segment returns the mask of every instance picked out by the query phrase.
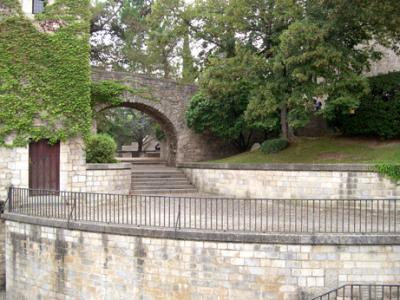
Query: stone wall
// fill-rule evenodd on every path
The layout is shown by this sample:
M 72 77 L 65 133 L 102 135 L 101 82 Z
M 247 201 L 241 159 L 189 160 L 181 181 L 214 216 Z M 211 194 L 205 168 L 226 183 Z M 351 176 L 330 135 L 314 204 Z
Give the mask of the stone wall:
M 6 279 L 6 275 L 5 264 L 6 266 L 5 259 L 5 221 L 1 219 L 0 220 L 0 290 L 4 290 L 5 289 Z
M 86 192 L 108 193 L 115 194 L 129 194 L 131 186 L 131 164 L 126 164 L 123 163 L 119 164 L 87 164 L 86 181 Z
M 231 145 L 209 134 L 197 134 L 187 127 L 185 115 L 191 99 L 197 90 L 197 86 L 180 84 L 174 81 L 126 72 L 111 72 L 96 68 L 92 68 L 92 81 L 115 80 L 121 82 L 130 88 L 148 90 L 153 99 L 146 99 L 135 94 L 127 93 L 124 96 L 124 102 L 121 106 L 132 108 L 143 112 L 157 121 L 166 135 L 164 143 L 162 145 L 162 158 L 166 160 L 170 165 L 175 165 L 176 162 L 186 162 L 208 160 L 222 157 L 233 154 L 238 152 Z
M 29 173 L 29 161 L 28 148 L 15 148 L 11 149 L 2 147 L 4 148 L 0 148 L 0 200 L 3 201 L 6 199 L 8 186 L 13 185 L 23 187 L 28 187 Z
M 7 299 L 83 299 L 87 300 L 108 299 L 239 299 L 308 299 L 323 292 L 349 282 L 364 283 L 400 283 L 400 246 L 388 245 L 308 245 L 260 244 L 193 241 L 129 236 L 69 230 L 61 228 L 34 225 L 6 220 L 7 292 Z
M 187 176 L 200 192 L 213 193 L 242 198 L 311 199 L 333 199 L 340 198 L 344 199 L 361 198 L 394 198 L 400 196 L 400 186 L 378 174 L 370 171 L 371 166 L 362 165 L 255 165 L 195 164 L 194 164 L 180 164 Z
M 87 165 L 85 160 L 84 143 L 81 138 L 74 138 L 60 144 L 60 190 L 66 191 L 85 192 L 105 192 L 123 194 L 129 193 L 131 182 L 130 166 L 117 164 L 113 166 L 102 166 L 98 167 L 92 166 L 87 170 Z M 7 188 L 11 185 L 22 188 L 28 188 L 29 184 L 29 147 L 9 149 L 2 147 L 0 151 L 0 201 L 5 201 L 7 196 Z
M 73 191 L 80 192 L 84 192 L 86 188 L 86 158 L 84 148 L 84 141 L 80 138 L 75 138 L 61 143 L 60 148 L 60 190 Z

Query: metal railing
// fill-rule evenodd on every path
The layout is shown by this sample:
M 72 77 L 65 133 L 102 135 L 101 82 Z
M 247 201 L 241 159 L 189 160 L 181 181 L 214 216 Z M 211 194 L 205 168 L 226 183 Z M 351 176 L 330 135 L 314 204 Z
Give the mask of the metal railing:
M 348 284 L 335 289 L 330 291 L 320 296 L 316 297 L 310 300 L 375 300 L 391 299 L 390 300 L 400 299 L 400 285 L 386 285 L 364 284 Z
M 353 234 L 376 233 L 382 234 L 389 233 L 398 233 L 400 229 L 400 205 L 399 200 L 391 199 L 318 200 L 282 199 L 254 199 L 208 198 L 167 196 L 125 195 L 37 190 L 11 187 L 9 191 L 8 210 L 11 213 L 73 221 L 85 221 L 147 227 L 218 231 L 266 233 L 340 233 Z

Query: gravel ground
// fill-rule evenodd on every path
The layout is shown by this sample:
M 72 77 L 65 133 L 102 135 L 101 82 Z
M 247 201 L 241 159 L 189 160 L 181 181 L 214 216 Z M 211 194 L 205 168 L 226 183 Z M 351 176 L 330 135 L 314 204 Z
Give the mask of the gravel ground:
M 102 195 L 72 193 L 68 194 L 29 197 L 29 202 L 18 201 L 17 196 L 14 201 L 14 211 L 19 213 L 53 218 L 89 221 L 148 227 L 159 227 L 218 231 L 267 233 L 271 232 L 300 233 L 387 233 L 400 232 L 400 204 L 395 200 L 323 200 L 237 199 L 194 195 L 188 196 L 134 196 Z

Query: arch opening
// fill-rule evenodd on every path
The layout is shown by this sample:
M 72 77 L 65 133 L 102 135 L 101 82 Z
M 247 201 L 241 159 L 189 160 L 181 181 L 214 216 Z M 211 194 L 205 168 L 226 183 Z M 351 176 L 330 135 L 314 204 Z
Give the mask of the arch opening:
M 166 161 L 168 166 L 175 166 L 177 157 L 177 148 L 178 144 L 177 133 L 174 124 L 161 112 L 157 109 L 143 103 L 133 102 L 124 102 L 116 106 L 112 106 L 104 107 L 96 112 L 105 112 L 114 109 L 121 108 L 125 108 L 130 109 L 141 112 L 154 121 L 159 125 L 165 136 L 165 138 L 159 141 L 160 143 L 160 159 Z

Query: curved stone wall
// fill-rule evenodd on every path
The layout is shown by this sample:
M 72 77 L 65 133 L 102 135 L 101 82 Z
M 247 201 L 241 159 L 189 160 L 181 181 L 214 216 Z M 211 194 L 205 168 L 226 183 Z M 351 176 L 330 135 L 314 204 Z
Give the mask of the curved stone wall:
M 7 298 L 20 300 L 29 299 L 114 299 L 295 299 L 307 299 L 322 292 L 345 283 L 398 283 L 400 279 L 400 245 L 366 245 L 356 244 L 357 238 L 342 245 L 293 245 L 282 242 L 277 244 L 267 243 L 255 243 L 195 241 L 156 237 L 130 236 L 117 234 L 118 230 L 107 226 L 109 233 L 100 233 L 102 227 L 98 225 L 75 224 L 77 228 L 81 227 L 87 229 L 98 227 L 99 232 L 92 232 L 62 228 L 62 226 L 50 226 L 52 220 L 47 220 L 48 226 L 34 222 L 28 223 L 29 218 L 21 217 L 6 220 L 7 290 Z M 388 242 L 383 236 L 382 241 Z
M 220 194 L 240 198 L 263 198 L 286 199 L 353 199 L 400 198 L 400 186 L 377 173 L 372 171 L 373 165 L 354 165 L 342 164 L 334 165 L 274 164 L 269 165 L 233 164 L 191 163 L 183 163 L 179 165 L 194 185 L 198 188 L 200 192 Z

